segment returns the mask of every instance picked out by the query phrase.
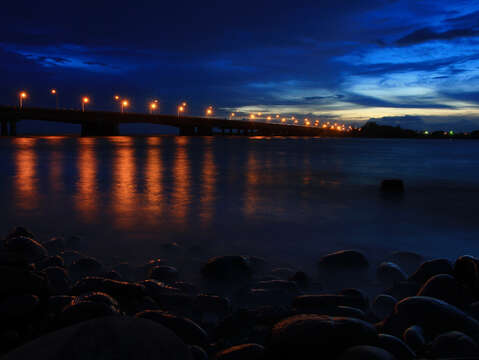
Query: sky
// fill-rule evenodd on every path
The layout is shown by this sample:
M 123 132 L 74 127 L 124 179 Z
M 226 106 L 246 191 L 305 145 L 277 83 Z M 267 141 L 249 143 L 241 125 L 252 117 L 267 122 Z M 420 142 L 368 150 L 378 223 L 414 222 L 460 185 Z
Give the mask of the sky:
M 79 108 L 81 96 L 88 95 L 92 100 L 91 109 L 118 110 L 112 96 L 117 94 L 131 101 L 130 111 L 146 113 L 149 101 L 159 99 L 162 113 L 175 114 L 177 103 L 187 101 L 189 114 L 201 115 L 209 105 L 214 107 L 216 116 L 226 117 L 233 111 L 240 117 L 255 112 L 347 122 L 360 125 L 369 120 L 414 129 L 450 129 L 468 131 L 479 128 L 479 1 L 447 0 L 421 0 L 249 1 L 114 1 L 19 1 L 3 3 L 0 15 L 0 104 L 15 105 L 20 89 L 29 92 L 28 106 L 55 106 L 55 99 L 48 93 L 52 87 L 58 90 L 61 108 Z

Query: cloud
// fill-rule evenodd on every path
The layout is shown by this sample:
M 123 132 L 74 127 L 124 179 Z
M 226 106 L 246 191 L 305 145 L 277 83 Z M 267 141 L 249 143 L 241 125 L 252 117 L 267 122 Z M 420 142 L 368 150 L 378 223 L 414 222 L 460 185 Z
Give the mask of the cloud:
M 475 37 L 479 35 L 479 30 L 475 29 L 467 28 L 457 29 L 453 29 L 441 32 L 436 31 L 430 28 L 422 28 L 411 33 L 403 37 L 396 41 L 396 44 L 404 46 L 405 45 L 410 45 L 424 43 L 433 40 L 451 40 L 459 38 L 471 37 Z

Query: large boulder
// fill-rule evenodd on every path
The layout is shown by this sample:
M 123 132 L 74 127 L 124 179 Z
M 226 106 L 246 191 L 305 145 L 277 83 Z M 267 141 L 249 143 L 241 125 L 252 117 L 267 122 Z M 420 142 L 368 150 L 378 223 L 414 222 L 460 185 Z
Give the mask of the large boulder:
M 415 359 L 416 355 L 414 351 L 406 344 L 400 339 L 394 336 L 387 334 L 379 334 L 378 339 L 377 346 L 386 350 L 393 355 L 399 360 L 408 360 Z
M 269 348 L 270 358 L 278 359 L 307 358 L 335 358 L 346 348 L 358 345 L 374 345 L 377 340 L 377 333 L 375 328 L 370 324 L 361 320 L 349 318 L 333 317 L 318 315 L 297 315 L 285 319 L 277 323 L 272 330 L 271 341 Z
M 397 299 L 389 295 L 383 294 L 379 294 L 374 300 L 371 309 L 374 315 L 380 319 L 384 319 L 393 313 L 395 308 L 395 304 L 397 303 Z
M 396 264 L 392 262 L 383 262 L 378 266 L 377 271 L 377 277 L 379 281 L 385 284 L 392 285 L 395 283 L 407 280 L 407 274 Z
M 420 265 L 416 272 L 411 276 L 409 280 L 417 283 L 423 285 L 427 280 L 433 276 L 441 274 L 452 274 L 453 269 L 449 260 L 445 259 L 435 259 L 433 260 L 427 261 Z
M 251 343 L 243 344 L 231 347 L 223 350 L 219 352 L 215 355 L 215 360 L 259 360 L 263 358 L 265 349 L 262 345 Z
M 365 304 L 363 299 L 359 297 L 350 295 L 330 294 L 324 294 L 320 295 L 302 295 L 295 298 L 292 304 L 293 307 L 303 312 L 312 311 L 314 314 L 323 309 L 327 309 L 333 307 L 342 306 L 346 306 L 366 310 L 368 306 Z
M 40 274 L 35 272 L 20 268 L 8 266 L 0 266 L 0 295 L 13 295 L 32 294 L 41 296 L 48 294 L 48 288 L 46 278 Z
M 201 271 L 203 276 L 207 279 L 225 281 L 230 281 L 247 280 L 251 278 L 252 274 L 252 269 L 247 258 L 243 256 L 220 256 L 209 259 L 207 263 L 203 267 Z
M 471 256 L 460 256 L 455 262 L 453 270 L 454 277 L 462 284 L 470 288 L 475 289 L 479 288 L 479 273 L 478 264 L 479 260 Z
M 362 252 L 355 250 L 341 250 L 324 256 L 321 258 L 318 264 L 321 268 L 366 268 L 369 266 L 369 262 L 366 257 Z
M 0 317 L 4 323 L 7 320 L 16 320 L 25 319 L 29 317 L 38 309 L 39 305 L 39 298 L 34 295 L 13 295 L 1 300 L 0 303 Z
M 373 346 L 361 345 L 363 346 L 358 346 L 352 347 L 346 350 L 339 358 L 339 360 L 397 360 L 393 355 L 384 349 Z
M 475 358 L 479 358 L 479 348 L 477 343 L 472 338 L 461 332 L 457 331 L 454 331 L 442 334 L 435 338 L 431 346 L 431 355 L 438 358 L 451 357 L 457 358 L 462 357 Z
M 425 346 L 426 342 L 425 336 L 422 327 L 421 327 L 417 325 L 413 325 L 406 329 L 403 334 L 403 339 L 406 344 L 411 347 L 414 351 L 418 352 L 422 352 Z
M 3 359 L 8 360 L 27 359 L 33 357 L 37 360 L 81 360 L 85 359 L 96 360 L 116 360 L 129 359 L 156 360 L 160 358 L 164 360 L 192 360 L 189 348 L 170 330 L 149 320 L 129 317 L 107 317 L 89 321 L 48 334 L 8 353 Z
M 172 282 L 178 279 L 179 273 L 178 275 L 178 271 L 175 267 L 164 265 L 158 265 L 160 266 L 155 266 L 150 269 L 149 274 L 149 278 L 152 279 L 159 281 Z
M 466 297 L 463 289 L 456 279 L 453 276 L 445 274 L 440 274 L 432 277 L 425 283 L 416 296 L 423 296 L 436 298 L 444 301 L 452 305 L 456 306 L 461 307 L 465 305 Z
M 198 324 L 187 318 L 178 316 L 159 310 L 148 310 L 136 314 L 136 317 L 141 318 L 148 319 L 160 324 L 170 329 L 187 344 L 203 346 L 207 343 L 208 335 Z
M 409 274 L 412 273 L 418 269 L 420 265 L 424 262 L 424 258 L 420 255 L 416 253 L 408 251 L 397 251 L 390 254 L 387 258 L 387 260 L 397 264 Z
M 9 237 L 5 242 L 5 247 L 7 251 L 16 253 L 24 257 L 27 261 L 31 262 L 35 262 L 43 259 L 48 256 L 48 252 L 43 245 L 38 242 L 32 238 L 21 236 Z
M 61 326 L 70 326 L 74 324 L 97 318 L 119 315 L 118 311 L 115 307 L 110 305 L 103 302 L 95 301 L 75 301 L 75 299 L 72 303 L 64 307 L 59 317 Z
M 66 270 L 63 268 L 56 266 L 52 266 L 44 269 L 43 272 L 46 276 L 50 290 L 50 294 L 54 295 L 58 295 L 65 294 L 69 292 L 71 288 L 71 281 Z
M 104 268 L 101 262 L 96 259 L 92 257 L 83 257 L 73 262 L 73 263 L 70 267 L 70 273 L 73 279 L 79 279 L 86 276 L 99 276 L 104 272 Z

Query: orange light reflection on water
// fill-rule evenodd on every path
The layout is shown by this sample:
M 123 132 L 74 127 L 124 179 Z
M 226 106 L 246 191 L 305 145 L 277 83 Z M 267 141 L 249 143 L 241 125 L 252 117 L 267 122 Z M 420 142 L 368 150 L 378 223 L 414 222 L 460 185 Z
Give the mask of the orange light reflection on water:
M 34 149 L 36 142 L 36 138 L 29 138 L 15 137 L 12 141 L 16 148 L 14 157 L 15 159 L 16 172 L 14 180 L 14 185 L 15 201 L 20 209 L 27 210 L 32 210 L 36 208 L 38 204 L 37 176 L 36 174 L 37 156 Z
M 91 222 L 95 220 L 97 216 L 98 206 L 97 175 L 97 162 L 95 148 L 96 138 L 78 138 L 79 150 L 77 164 L 78 175 L 77 190 L 75 198 L 75 205 L 82 219 L 87 222 Z
M 202 168 L 201 195 L 200 193 L 201 210 L 200 214 L 203 225 L 208 225 L 211 221 L 214 215 L 214 209 L 216 185 L 216 181 L 217 173 L 212 145 L 210 143 L 214 140 L 210 137 L 205 137 L 205 149 Z
M 156 147 L 161 144 L 161 138 L 153 137 L 147 139 L 148 146 L 145 175 L 146 187 L 146 209 L 145 217 L 149 223 L 153 225 L 158 222 L 158 218 L 163 211 L 164 204 L 163 199 L 163 188 L 162 183 L 163 167 L 160 148 Z
M 175 137 L 175 156 L 173 168 L 173 182 L 174 180 L 172 195 L 173 202 L 171 205 L 171 220 L 176 223 L 181 224 L 186 224 L 187 220 L 188 210 L 191 202 L 190 185 L 191 187 L 190 170 L 190 163 L 187 151 L 187 146 L 190 141 L 188 137 Z

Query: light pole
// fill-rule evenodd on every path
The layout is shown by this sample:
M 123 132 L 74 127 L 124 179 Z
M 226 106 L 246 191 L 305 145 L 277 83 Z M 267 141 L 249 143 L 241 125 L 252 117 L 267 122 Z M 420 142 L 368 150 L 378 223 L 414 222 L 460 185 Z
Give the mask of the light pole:
M 25 91 L 21 91 L 19 95 L 19 99 L 20 109 L 23 109 L 23 103 L 24 99 L 28 98 L 27 97 L 27 93 Z
M 184 107 L 180 105 L 179 107 L 178 105 L 178 113 L 177 111 L 178 117 L 178 121 L 180 117 L 180 113 L 184 112 L 185 108 Z
M 87 97 L 83 97 L 82 102 L 82 112 L 85 112 L 85 109 L 86 103 L 87 105 L 90 101 L 91 100 Z
M 50 93 L 56 97 L 56 108 L 58 111 L 59 107 L 59 102 L 58 93 L 56 89 L 51 89 Z
M 121 103 L 121 113 L 124 113 L 125 108 L 129 106 L 129 102 L 127 100 L 123 100 Z

